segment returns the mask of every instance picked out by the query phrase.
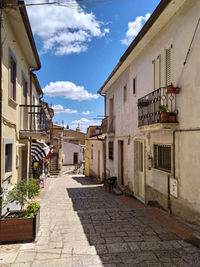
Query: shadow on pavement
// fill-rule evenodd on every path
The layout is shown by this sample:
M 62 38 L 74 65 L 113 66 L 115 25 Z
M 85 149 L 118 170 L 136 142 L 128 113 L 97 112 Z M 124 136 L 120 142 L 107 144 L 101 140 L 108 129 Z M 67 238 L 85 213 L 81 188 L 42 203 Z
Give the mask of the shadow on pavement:
M 77 176 L 72 174 L 72 179 L 79 183 L 83 185 L 93 185 L 98 184 L 98 182 L 90 178 L 86 178 L 84 175 L 77 175 Z
M 72 201 L 74 210 L 79 217 L 83 229 L 89 245 L 94 247 L 102 266 L 112 266 L 114 267 L 131 266 L 195 266 L 195 257 L 199 263 L 199 252 L 195 248 L 181 240 L 175 235 L 171 233 L 137 210 L 133 210 L 120 200 L 118 196 L 105 192 L 104 187 L 85 179 L 76 176 L 74 179 L 83 184 L 95 186 L 80 188 L 66 188 L 67 192 Z M 94 256 L 90 255 L 90 260 L 95 260 Z M 93 262 L 93 265 L 100 263 Z M 163 263 L 168 263 L 168 265 L 163 265 Z

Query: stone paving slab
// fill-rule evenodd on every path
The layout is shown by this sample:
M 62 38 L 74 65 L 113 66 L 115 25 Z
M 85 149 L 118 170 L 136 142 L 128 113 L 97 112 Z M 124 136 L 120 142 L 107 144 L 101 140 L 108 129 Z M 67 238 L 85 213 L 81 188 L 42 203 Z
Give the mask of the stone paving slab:
M 119 196 L 106 192 L 102 186 L 87 178 L 76 176 L 64 175 L 57 178 L 49 180 L 48 190 L 41 200 L 41 226 L 35 242 L 33 243 L 0 246 L 0 267 L 58 267 L 62 266 L 71 267 L 117 267 L 142 266 L 191 267 L 200 267 L 200 250 L 192 245 L 185 242 L 181 239 L 180 234 L 169 230 L 172 224 L 170 221 L 170 227 L 166 227 L 165 223 L 158 224 L 158 211 L 154 217 L 152 209 L 130 198 Z M 163 216 L 160 221 L 164 221 Z

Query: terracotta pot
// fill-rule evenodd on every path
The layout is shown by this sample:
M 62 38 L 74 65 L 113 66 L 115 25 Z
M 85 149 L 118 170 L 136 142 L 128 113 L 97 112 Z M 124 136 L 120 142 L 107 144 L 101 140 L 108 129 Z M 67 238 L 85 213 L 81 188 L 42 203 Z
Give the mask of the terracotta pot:
M 168 122 L 168 113 L 166 112 L 161 112 L 161 122 Z
M 176 122 L 176 116 L 175 115 L 173 116 L 168 116 L 168 118 L 169 122 L 173 122 L 172 123 Z
M 175 94 L 179 94 L 180 89 L 177 87 L 175 89 Z
M 167 94 L 171 94 L 175 93 L 175 88 L 172 86 L 168 86 L 167 89 Z
M 168 86 L 167 89 L 167 94 L 179 94 L 180 89 L 177 87 L 176 88 L 172 86 Z

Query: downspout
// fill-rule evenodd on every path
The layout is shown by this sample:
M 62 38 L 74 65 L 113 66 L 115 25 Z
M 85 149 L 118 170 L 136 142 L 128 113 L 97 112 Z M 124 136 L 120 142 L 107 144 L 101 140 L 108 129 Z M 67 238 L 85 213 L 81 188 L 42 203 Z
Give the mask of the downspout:
M 173 131 L 173 177 L 175 180 L 176 176 L 176 157 L 175 159 L 176 153 L 175 149 L 176 147 L 176 133 L 178 132 L 182 133 L 180 132 L 195 132 L 200 131 L 200 128 L 192 128 L 188 129 L 178 129 Z M 172 212 L 171 207 L 170 190 L 170 176 L 168 176 L 168 208 L 170 215 Z
M 176 139 L 175 136 L 176 132 L 195 132 L 200 131 L 200 128 L 192 128 L 188 129 L 182 129 L 174 130 L 173 133 L 173 178 L 177 177 L 176 176 L 176 172 L 175 159 L 175 143 Z
M 2 207 L 3 190 L 2 187 L 2 47 L 1 42 L 2 40 L 1 36 L 2 30 L 1 32 L 2 26 L 2 0 L 0 0 L 0 217 L 1 219 Z

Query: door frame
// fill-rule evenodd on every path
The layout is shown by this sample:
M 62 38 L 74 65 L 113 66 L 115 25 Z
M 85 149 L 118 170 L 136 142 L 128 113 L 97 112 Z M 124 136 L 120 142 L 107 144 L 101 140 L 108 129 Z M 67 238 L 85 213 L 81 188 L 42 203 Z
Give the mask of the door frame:
M 135 197 L 142 202 L 145 203 L 146 190 L 146 163 L 145 158 L 146 160 L 145 145 L 145 140 L 143 139 L 136 139 L 138 140 L 134 140 L 134 175 L 135 179 L 134 186 L 135 190 L 133 190 L 137 193 L 135 193 Z M 140 153 L 140 149 L 139 144 L 143 143 L 141 144 L 143 144 L 143 188 L 144 196 L 141 196 L 139 193 L 139 175 Z
M 119 180 L 118 178 L 119 184 L 124 185 L 124 140 L 118 140 L 118 174 Z

